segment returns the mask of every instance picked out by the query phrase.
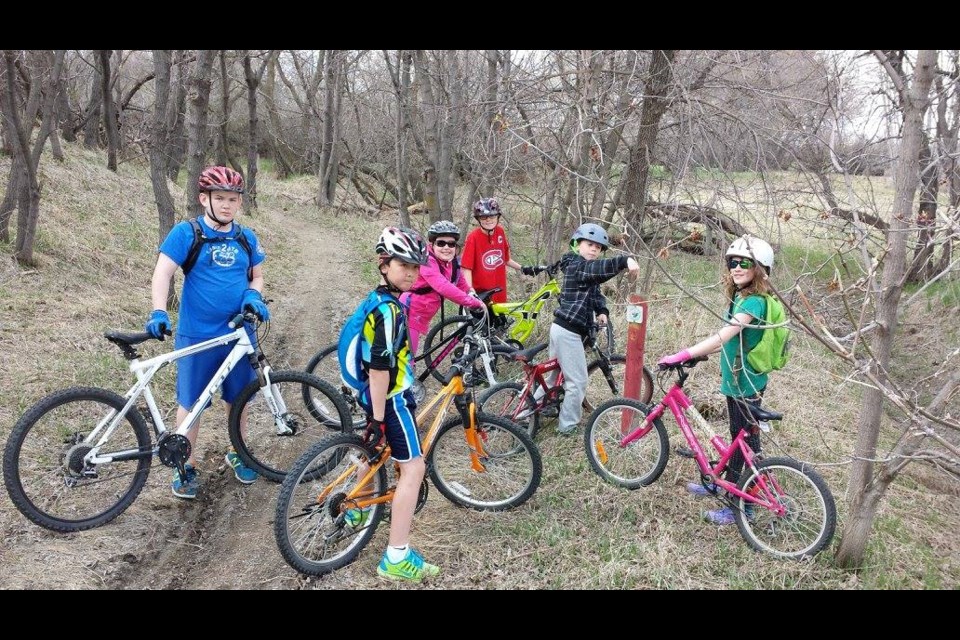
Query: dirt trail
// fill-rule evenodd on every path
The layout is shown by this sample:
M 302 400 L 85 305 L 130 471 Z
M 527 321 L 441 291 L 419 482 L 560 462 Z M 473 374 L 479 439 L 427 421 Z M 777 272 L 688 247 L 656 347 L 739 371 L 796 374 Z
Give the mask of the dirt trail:
M 152 589 L 296 588 L 306 582 L 284 563 L 273 540 L 271 521 L 278 485 L 262 480 L 246 488 L 237 482 L 222 460 L 228 444 L 225 413 L 217 406 L 204 415 L 198 455 L 202 489 L 196 501 L 175 500 L 169 493 L 169 470 L 156 463 L 143 493 L 125 514 L 103 527 L 75 534 L 55 534 L 29 524 L 12 506 L 3 491 L 0 550 L 0 566 L 5 566 L 0 588 L 107 588 Z M 274 318 L 265 348 L 274 368 L 301 367 L 315 350 L 335 339 L 340 323 L 359 298 L 362 287 L 337 259 L 347 248 L 342 236 L 325 229 L 320 223 L 290 218 L 286 226 L 285 251 L 296 252 L 302 257 L 292 279 L 268 284 Z

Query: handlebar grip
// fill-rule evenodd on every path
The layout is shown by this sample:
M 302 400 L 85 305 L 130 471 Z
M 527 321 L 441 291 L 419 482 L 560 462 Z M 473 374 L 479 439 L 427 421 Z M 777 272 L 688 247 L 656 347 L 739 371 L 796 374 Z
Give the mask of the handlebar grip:
M 444 386 L 448 385 L 456 376 L 462 374 L 462 367 L 458 364 L 454 364 L 443 379 L 442 384 Z

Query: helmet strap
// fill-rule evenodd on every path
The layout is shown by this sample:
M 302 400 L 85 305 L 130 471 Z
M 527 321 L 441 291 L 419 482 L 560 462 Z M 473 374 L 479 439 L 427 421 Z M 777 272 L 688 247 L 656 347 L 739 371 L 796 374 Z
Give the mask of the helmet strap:
M 215 214 L 212 205 L 212 201 L 211 192 L 207 191 L 207 204 L 208 211 L 206 212 L 209 216 L 216 224 L 215 230 L 220 231 L 230 223 L 220 220 Z

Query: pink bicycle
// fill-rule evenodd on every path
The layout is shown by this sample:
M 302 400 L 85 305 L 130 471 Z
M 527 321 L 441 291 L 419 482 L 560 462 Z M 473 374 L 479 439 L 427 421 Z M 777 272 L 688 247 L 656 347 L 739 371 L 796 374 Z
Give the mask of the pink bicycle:
M 708 358 L 699 357 L 677 365 L 661 365 L 661 380 L 672 371 L 679 377 L 658 404 L 651 406 L 626 398 L 615 398 L 600 405 L 589 417 L 585 433 L 585 447 L 591 466 L 605 480 L 622 488 L 635 489 L 650 485 L 661 476 L 669 456 L 669 439 L 661 418 L 667 409 L 672 413 L 691 450 L 685 455 L 696 460 L 704 487 L 718 499 L 733 510 L 736 524 L 742 536 L 752 548 L 783 558 L 800 559 L 814 556 L 830 544 L 836 527 L 836 509 L 834 500 L 824 480 L 808 464 L 786 457 L 764 457 L 753 452 L 745 440 L 748 431 L 742 429 L 728 446 L 693 405 L 683 388 L 690 369 Z M 742 452 L 745 463 L 738 484 L 723 480 L 722 474 L 736 451 Z M 706 435 L 719 456 L 719 460 L 709 460 L 691 425 L 691 420 Z M 750 406 L 750 410 L 757 423 L 783 419 L 780 413 Z

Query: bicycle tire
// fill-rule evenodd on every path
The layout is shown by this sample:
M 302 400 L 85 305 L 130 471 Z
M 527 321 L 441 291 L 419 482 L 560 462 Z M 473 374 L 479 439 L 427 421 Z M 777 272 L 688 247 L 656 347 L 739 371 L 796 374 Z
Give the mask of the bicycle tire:
M 113 520 L 127 509 L 141 492 L 149 473 L 152 456 L 103 464 L 80 471 L 76 466 L 84 452 L 79 442 L 110 413 L 121 411 L 127 402 L 122 396 L 104 389 L 88 387 L 71 387 L 46 396 L 27 410 L 14 426 L 8 438 L 3 456 L 3 477 L 11 501 L 22 514 L 37 525 L 57 532 L 75 532 L 99 527 Z M 150 430 L 139 410 L 132 407 L 101 451 L 101 455 L 114 451 L 137 449 L 146 452 L 152 451 Z M 70 460 L 74 461 L 73 470 L 68 465 Z
M 781 517 L 769 509 L 736 497 L 733 510 L 736 523 L 742 536 L 751 548 L 782 558 L 800 560 L 814 556 L 830 544 L 836 528 L 836 507 L 833 497 L 823 478 L 806 464 L 786 457 L 764 458 L 756 464 L 756 470 L 745 469 L 738 485 L 739 489 L 747 493 L 755 490 L 760 498 L 765 495 L 758 481 L 758 476 L 765 476 L 767 486 L 777 493 L 777 500 L 787 509 Z
M 442 382 L 449 367 L 442 366 L 444 362 L 452 362 L 450 358 L 451 354 L 458 355 L 457 343 L 465 332 L 465 325 L 469 325 L 473 321 L 468 315 L 455 315 L 447 318 L 431 327 L 424 339 L 421 355 L 430 353 L 429 360 L 425 359 L 423 364 L 430 368 L 432 376 L 437 380 Z M 458 341 L 450 344 L 454 340 Z
M 288 564 L 302 574 L 321 577 L 354 561 L 369 542 L 383 517 L 387 505 L 383 503 L 371 505 L 368 519 L 362 527 L 355 529 L 346 522 L 342 514 L 346 495 L 354 488 L 358 480 L 355 473 L 340 478 L 358 460 L 369 461 L 376 453 L 355 434 L 338 434 L 328 437 L 310 447 L 293 465 L 282 483 L 276 505 L 274 523 L 274 536 L 281 554 Z M 387 474 L 385 466 L 379 466 L 373 477 L 371 491 L 378 495 L 387 490 Z M 324 502 L 317 502 L 318 496 L 325 492 Z M 336 487 L 329 486 L 338 480 L 343 484 Z
M 609 356 L 611 371 L 616 387 L 611 387 L 609 383 L 605 378 L 602 368 L 602 361 L 599 357 L 588 365 L 588 385 L 585 393 L 583 407 L 585 413 L 589 414 L 600 404 L 610 398 L 622 396 L 626 370 L 626 356 L 617 354 Z M 653 394 L 653 375 L 645 365 L 642 370 L 641 386 L 638 400 L 644 404 L 649 404 Z
M 350 411 L 340 392 L 325 381 L 303 371 L 285 370 L 272 372 L 271 381 L 275 393 L 279 392 L 286 405 L 286 412 L 283 417 L 285 424 L 293 430 L 293 434 L 279 435 L 275 417 L 260 391 L 259 380 L 254 380 L 243 389 L 231 406 L 228 427 L 230 441 L 245 465 L 271 481 L 280 482 L 297 459 L 314 443 L 333 433 L 350 431 L 352 423 Z M 307 387 L 313 400 L 300 411 L 294 409 L 294 397 L 298 400 L 305 396 Z M 325 409 L 319 421 L 310 410 L 322 399 Z M 240 417 L 245 412 L 247 421 L 246 434 L 241 434 Z
M 464 437 L 465 430 L 460 416 L 454 416 L 440 427 L 426 460 L 430 477 L 439 492 L 456 505 L 482 511 L 502 511 L 520 506 L 532 496 L 540 484 L 542 473 L 542 459 L 538 448 L 523 429 L 507 419 L 476 412 L 476 427 L 485 454 L 481 461 L 485 466 L 484 472 L 473 471 L 470 450 Z M 493 486 L 504 480 L 510 482 L 510 487 L 504 490 Z
M 358 402 L 352 390 L 343 384 L 340 375 L 340 369 L 338 353 L 338 344 L 334 343 L 323 348 L 313 356 L 305 367 L 305 371 L 322 379 L 335 388 L 339 389 L 350 411 L 352 419 L 352 428 L 358 430 L 366 427 L 366 414 Z M 303 391 L 303 401 L 315 419 L 319 421 L 323 419 L 323 408 L 314 406 L 314 399 L 309 392 L 309 387 L 304 386 Z
M 540 428 L 540 417 L 539 412 L 533 411 L 535 404 L 530 396 L 526 396 L 526 405 L 531 409 L 531 413 L 526 422 L 513 419 L 517 403 L 525 385 L 517 382 L 509 381 L 499 383 L 483 391 L 476 399 L 477 411 L 481 411 L 487 414 L 506 418 L 525 429 L 528 435 L 533 439 Z
M 637 427 L 650 410 L 647 405 L 628 398 L 614 398 L 598 406 L 588 419 L 584 434 L 584 444 L 588 460 L 596 473 L 607 482 L 624 488 L 633 490 L 649 485 L 658 479 L 665 469 L 669 456 L 669 442 L 667 432 L 660 418 L 654 421 L 650 432 L 623 448 L 620 443 L 625 434 L 623 430 L 624 419 L 623 412 L 630 412 L 628 433 Z

